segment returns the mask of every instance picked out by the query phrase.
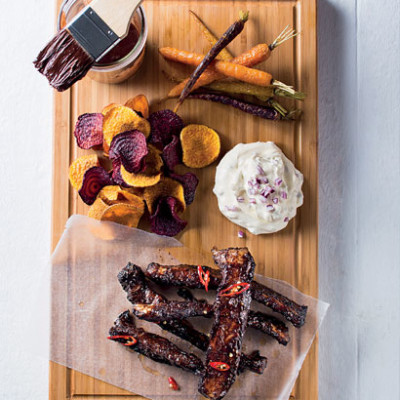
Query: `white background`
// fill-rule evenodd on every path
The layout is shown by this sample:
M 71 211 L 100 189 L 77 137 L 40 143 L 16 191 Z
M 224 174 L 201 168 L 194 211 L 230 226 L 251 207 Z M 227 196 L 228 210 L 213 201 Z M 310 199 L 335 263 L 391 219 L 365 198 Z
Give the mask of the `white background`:
M 399 299 L 400 153 L 400 0 L 320 0 L 319 8 L 320 200 L 320 297 L 332 305 L 320 335 L 320 400 L 385 400 L 399 399 L 399 346 L 400 338 Z M 1 0 L 0 27 L 0 133 L 0 322 L 0 400 L 41 400 L 47 398 L 48 364 L 29 355 L 18 342 L 33 300 L 37 297 L 37 271 L 47 262 L 50 250 L 52 138 L 52 92 L 32 66 L 32 61 L 42 46 L 53 33 L 54 1 L 36 0 L 13 2 Z

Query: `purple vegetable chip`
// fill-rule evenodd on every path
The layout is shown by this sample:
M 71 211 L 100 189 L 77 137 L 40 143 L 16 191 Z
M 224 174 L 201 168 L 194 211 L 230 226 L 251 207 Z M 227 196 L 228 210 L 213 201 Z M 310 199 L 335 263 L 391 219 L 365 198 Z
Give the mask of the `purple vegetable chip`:
M 177 136 L 173 136 L 172 140 L 169 144 L 164 147 L 163 151 L 162 156 L 164 163 L 170 171 L 173 171 L 176 166 L 182 163 L 182 150 L 179 138 Z
M 151 114 L 148 119 L 150 123 L 151 127 L 151 134 L 149 140 L 150 143 L 153 144 L 160 149 L 162 149 L 171 142 L 173 136 L 177 136 L 184 127 L 183 121 L 177 114 L 170 110 L 166 109 Z
M 133 130 L 117 134 L 112 140 L 109 152 L 109 157 L 113 164 L 113 169 L 115 164 L 123 165 L 128 172 L 133 173 L 141 172 L 145 167 L 145 157 L 148 153 L 146 138 L 143 133 L 137 130 Z
M 88 205 L 92 205 L 96 199 L 98 194 L 103 187 L 108 185 L 112 185 L 113 183 L 109 173 L 102 167 L 92 167 L 86 171 L 84 175 L 81 189 L 79 190 L 79 194 L 83 201 Z
M 181 175 L 174 173 L 170 173 L 170 177 L 176 180 L 182 184 L 184 189 L 184 194 L 186 205 L 189 205 L 194 201 L 196 189 L 200 180 L 197 177 L 194 173 L 188 172 L 187 174 Z
M 121 160 L 116 160 L 113 164 L 112 181 L 113 179 L 114 184 L 124 187 L 130 187 L 123 179 L 121 173 L 121 164 L 122 166 Z
M 150 216 L 151 228 L 153 232 L 160 235 L 171 236 L 175 236 L 185 228 L 188 222 L 183 220 L 178 216 L 177 211 L 181 206 L 178 200 L 173 197 L 161 197 L 158 201 L 156 210 L 154 214 Z
M 75 126 L 74 135 L 75 135 L 78 147 L 85 149 L 89 149 L 95 146 L 102 145 L 103 143 L 103 115 L 100 113 L 85 113 L 87 114 L 80 115 L 77 122 Z

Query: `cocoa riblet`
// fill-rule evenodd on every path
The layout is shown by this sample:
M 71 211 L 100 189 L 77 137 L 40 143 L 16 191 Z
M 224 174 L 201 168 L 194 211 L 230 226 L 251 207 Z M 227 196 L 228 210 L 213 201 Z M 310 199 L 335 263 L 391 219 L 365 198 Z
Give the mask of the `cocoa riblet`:
M 113 326 L 109 331 L 110 339 L 124 343 L 128 341 L 120 336 L 128 336 L 134 339 L 135 343 L 129 346 L 129 348 L 157 362 L 174 366 L 198 375 L 202 374 L 204 370 L 204 366 L 201 360 L 194 354 L 186 352 L 167 339 L 158 335 L 147 332 L 141 328 L 136 328 L 133 316 L 127 310 L 118 316 Z
M 190 317 L 200 316 L 208 318 L 212 317 L 214 314 L 213 306 L 203 300 L 198 300 L 186 289 L 180 288 L 185 290 L 184 297 L 188 301 L 184 302 L 171 302 L 166 305 L 162 304 L 133 304 L 133 312 L 139 319 L 143 319 L 155 323 L 160 323 L 164 321 L 168 322 L 174 319 L 181 320 Z M 287 345 L 289 341 L 289 335 L 287 326 L 279 320 L 273 317 L 260 312 L 256 312 L 249 310 L 247 326 L 258 330 L 274 338 L 282 345 Z M 178 294 L 183 295 L 182 289 Z
M 128 299 L 134 306 L 139 303 L 144 304 L 159 304 L 163 306 L 168 306 L 170 300 L 158 293 L 149 286 L 141 267 L 128 262 L 127 266 L 122 269 L 118 275 L 118 280 L 126 293 Z M 197 330 L 193 326 L 190 322 L 184 319 L 173 319 L 168 321 L 164 320 L 157 322 L 160 328 L 173 334 L 190 343 L 203 351 L 207 350 L 209 344 L 209 340 L 208 336 Z M 267 365 L 267 358 L 260 356 L 258 352 L 248 356 L 243 354 L 240 366 L 240 373 L 247 369 L 258 374 L 262 374 Z
M 211 331 L 210 343 L 206 353 L 205 372 L 200 378 L 199 385 L 199 392 L 204 396 L 213 400 L 220 400 L 226 395 L 236 378 L 241 357 L 242 343 L 247 324 L 251 301 L 251 293 L 249 288 L 254 276 L 255 263 L 247 248 L 231 248 L 223 250 L 212 249 L 214 260 L 221 270 L 222 275 L 221 282 L 218 288 L 214 310 L 215 319 Z M 240 287 L 240 290 L 235 290 Z
M 150 263 L 145 272 L 146 276 L 157 284 L 164 286 L 169 286 L 184 287 L 192 289 L 204 289 L 204 286 L 200 279 L 198 272 L 198 266 L 185 264 L 177 265 L 173 266 L 169 265 L 162 265 L 155 263 Z M 286 297 L 267 287 L 253 280 L 251 287 L 251 295 L 254 300 L 270 308 L 274 311 L 282 315 L 296 327 L 301 327 L 305 322 L 307 311 L 307 306 L 300 305 Z M 221 282 L 221 271 L 206 266 L 202 266 L 203 271 L 209 274 L 209 288 L 216 290 Z

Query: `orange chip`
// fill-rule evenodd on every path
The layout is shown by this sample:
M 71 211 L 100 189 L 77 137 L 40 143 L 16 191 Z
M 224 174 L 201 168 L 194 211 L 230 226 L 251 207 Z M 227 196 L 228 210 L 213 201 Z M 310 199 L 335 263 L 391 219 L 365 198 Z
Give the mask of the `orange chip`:
M 149 104 L 147 99 L 145 95 L 141 94 L 138 95 L 128 100 L 125 104 L 125 106 L 130 108 L 135 111 L 137 111 L 141 113 L 143 117 L 147 119 L 149 116 Z
M 112 109 L 116 107 L 120 106 L 120 104 L 114 103 L 110 103 L 110 104 L 104 107 L 101 112 L 103 115 L 104 116 Z
M 80 190 L 83 181 L 83 177 L 86 171 L 91 168 L 100 165 L 98 158 L 96 154 L 92 154 L 90 155 L 86 155 L 78 158 L 70 165 L 69 172 L 69 179 L 71 184 L 76 190 Z
M 161 169 L 163 162 L 159 152 L 154 146 L 148 145 L 149 152 L 145 159 L 146 168 L 144 172 L 136 173 L 129 173 L 121 164 L 121 174 L 122 178 L 129 186 L 138 187 L 138 188 L 152 186 L 156 184 L 160 181 L 161 177 Z
M 135 194 L 133 194 L 126 190 L 121 189 L 118 194 L 117 199 L 117 201 L 122 202 L 126 202 L 137 207 L 142 206 L 143 204 L 143 199 L 139 196 Z
M 98 197 L 95 201 L 90 207 L 88 213 L 88 217 L 92 218 L 100 220 L 100 219 L 104 212 L 109 206 L 102 198 Z
M 146 202 L 150 215 L 152 215 L 155 213 L 157 206 L 157 202 L 160 197 L 173 197 L 177 199 L 180 203 L 183 211 L 185 209 L 186 205 L 184 197 L 184 189 L 182 185 L 177 181 L 168 177 L 164 177 L 155 186 L 147 187 L 144 191 L 144 199 Z
M 128 204 L 121 203 L 113 205 L 107 208 L 103 213 L 101 217 L 101 221 L 109 221 L 117 223 L 131 227 L 137 227 L 142 216 L 144 212 L 144 205 L 142 201 L 142 207 L 139 208 L 132 205 Z
M 202 168 L 209 165 L 216 160 L 220 152 L 220 139 L 218 134 L 212 129 L 204 125 L 198 125 L 192 124 L 185 127 L 181 132 L 180 136 L 183 154 L 183 163 L 187 166 L 193 168 Z
M 118 106 L 113 108 L 104 116 L 103 125 L 103 129 L 104 141 L 106 145 L 105 151 L 108 152 L 109 147 L 114 136 L 120 133 L 132 130 L 138 130 L 142 132 L 147 138 L 150 133 L 150 123 L 145 119 L 141 117 L 134 111 L 131 108 L 123 106 Z
M 120 186 L 116 185 L 109 185 L 104 187 L 103 187 L 99 193 L 98 196 L 99 197 L 108 204 L 112 201 L 114 201 L 118 199 L 118 194 L 121 190 Z

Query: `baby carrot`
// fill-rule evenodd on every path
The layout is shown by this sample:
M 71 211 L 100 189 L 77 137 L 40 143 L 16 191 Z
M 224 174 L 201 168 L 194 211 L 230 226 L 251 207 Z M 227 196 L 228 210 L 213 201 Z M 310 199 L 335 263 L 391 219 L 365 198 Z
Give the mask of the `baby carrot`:
M 224 48 L 237 36 L 241 33 L 244 28 L 244 25 L 248 19 L 248 12 L 242 12 L 242 10 L 239 14 L 239 19 L 234 22 L 221 37 L 217 42 L 210 50 L 197 66 L 195 70 L 192 74 L 181 93 L 176 106 L 175 107 L 174 112 L 177 112 L 178 109 L 188 95 L 192 89 L 196 82 L 204 71 L 217 56 L 221 51 Z
M 216 60 L 211 64 L 215 71 L 223 76 L 229 76 L 238 80 L 262 86 L 267 86 L 271 84 L 272 79 L 272 75 L 266 72 L 260 70 L 252 69 L 242 65 L 220 60 Z M 159 50 L 163 57 L 167 59 L 195 66 L 200 65 L 203 59 L 203 55 L 168 47 L 164 47 Z M 193 85 L 189 90 L 196 87 L 197 86 Z
M 257 45 L 239 56 L 232 59 L 231 62 L 243 65 L 248 67 L 252 67 L 266 60 L 270 57 L 272 51 L 281 44 L 297 35 L 296 32 L 287 26 L 270 45 L 262 44 Z M 225 77 L 211 68 L 208 68 L 200 77 L 199 79 L 192 89 L 193 90 L 197 88 L 208 84 L 216 80 L 224 78 Z M 175 86 L 168 94 L 169 97 L 175 97 L 179 96 L 188 80 L 186 80 Z M 183 60 L 179 62 L 186 63 Z
M 190 13 L 193 19 L 198 25 L 203 35 L 208 42 L 213 46 L 217 43 L 218 39 L 209 29 L 196 13 L 192 12 L 194 11 L 189 10 Z M 224 48 L 225 49 L 222 49 L 217 58 L 220 59 L 227 61 L 231 60 L 233 57 L 231 53 L 230 53 L 228 49 Z

